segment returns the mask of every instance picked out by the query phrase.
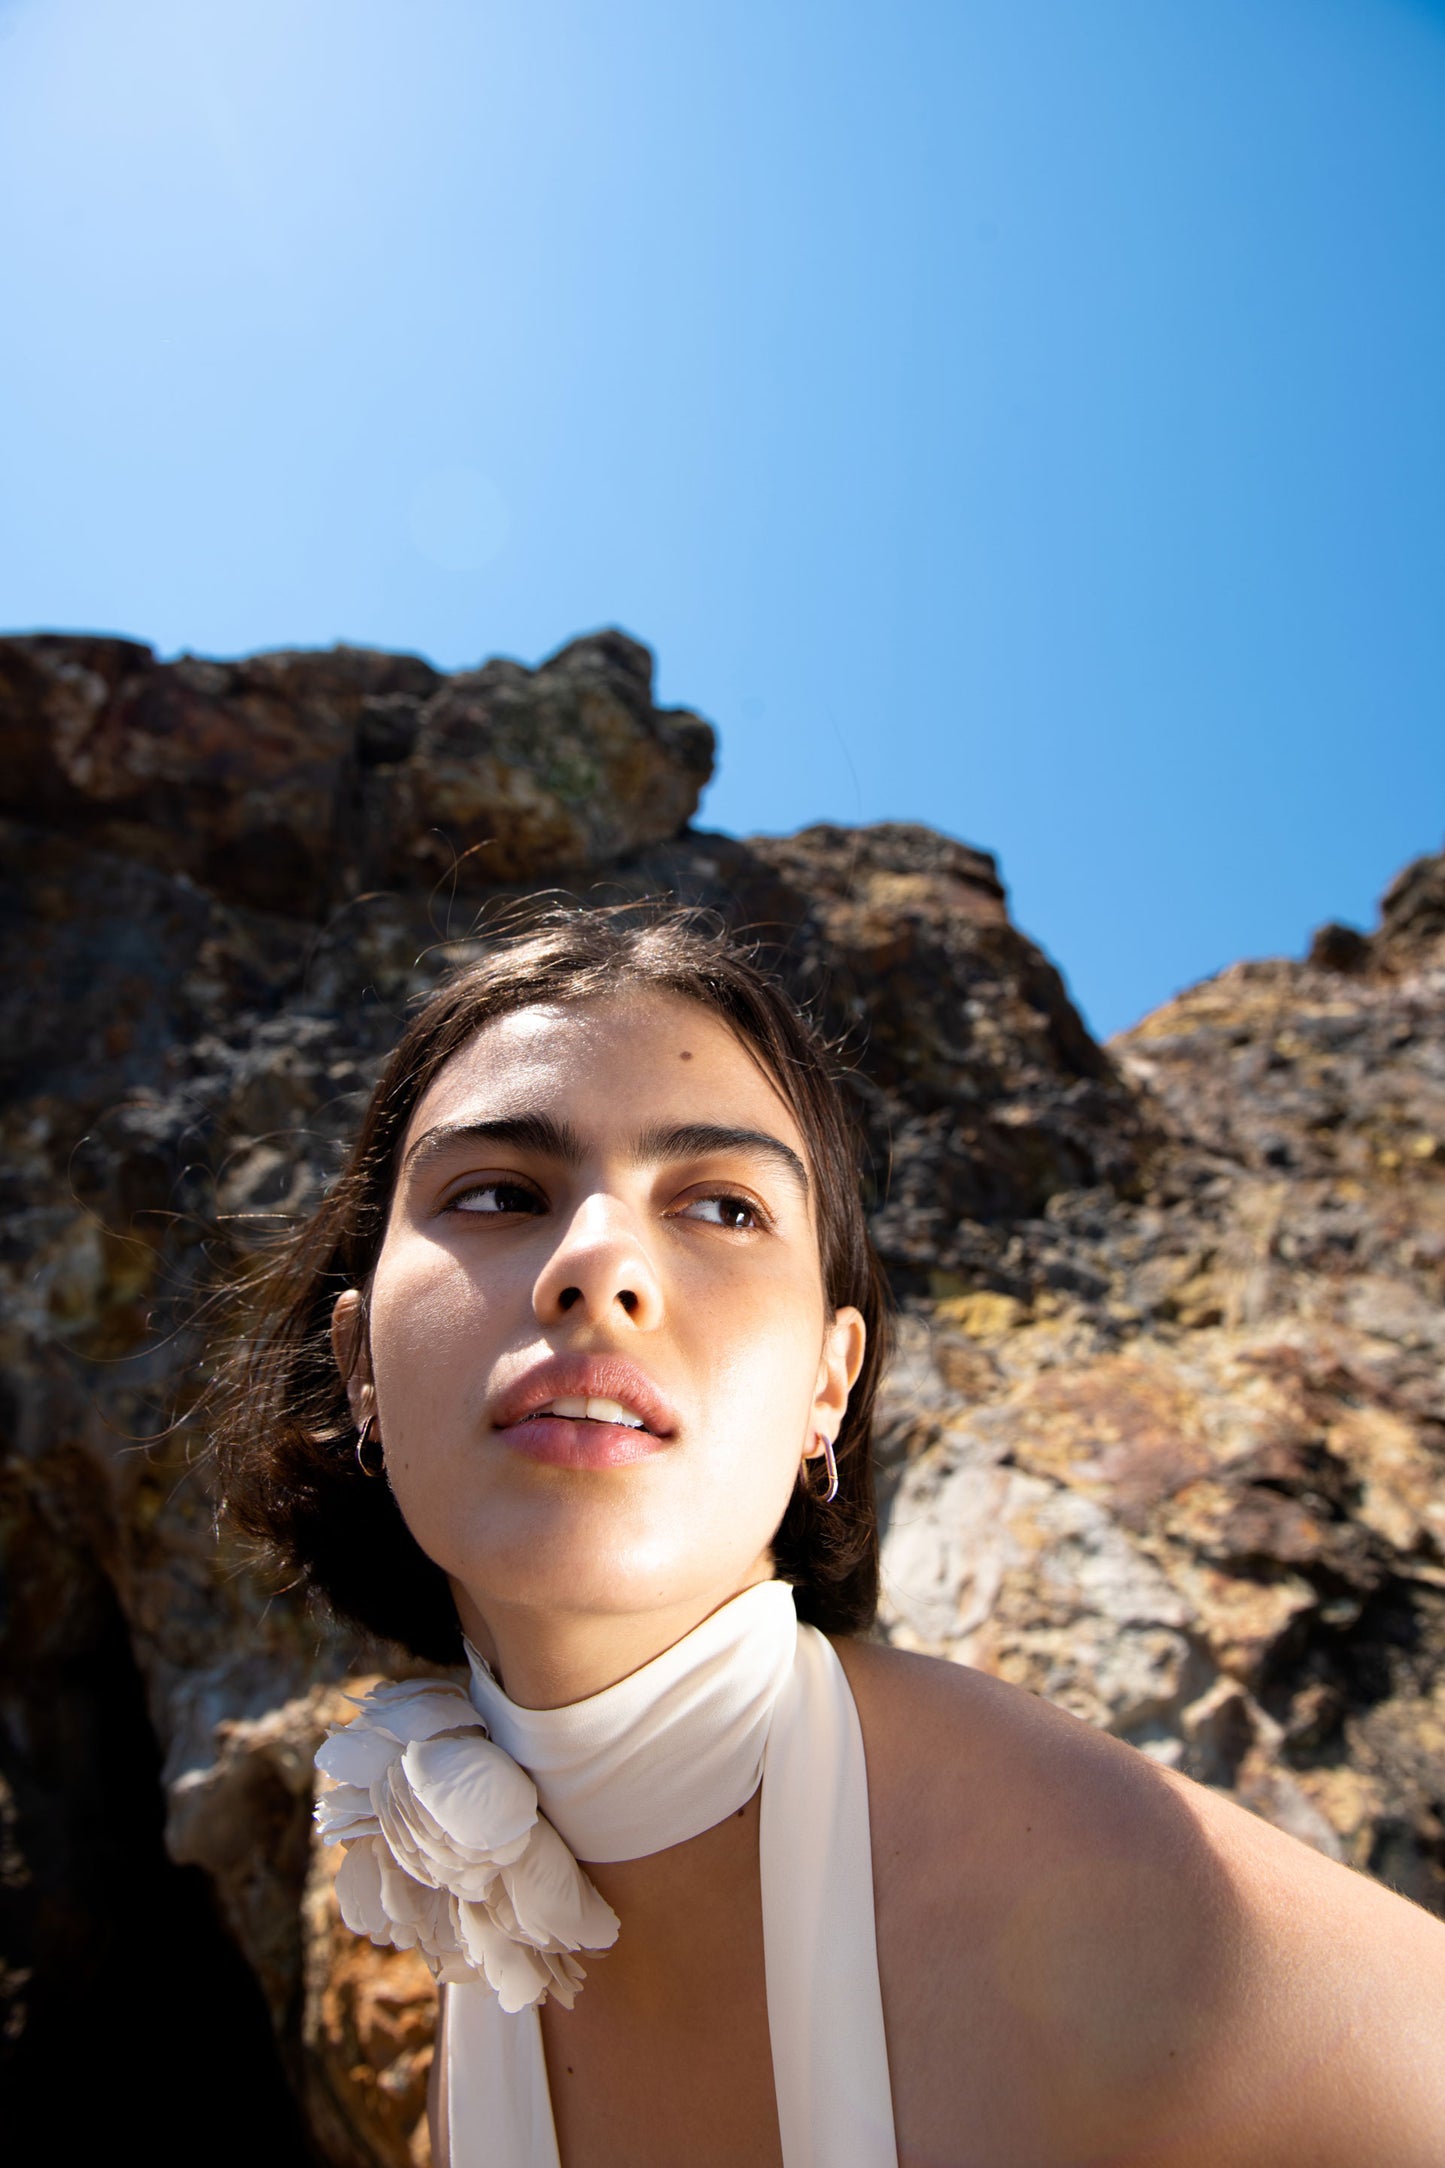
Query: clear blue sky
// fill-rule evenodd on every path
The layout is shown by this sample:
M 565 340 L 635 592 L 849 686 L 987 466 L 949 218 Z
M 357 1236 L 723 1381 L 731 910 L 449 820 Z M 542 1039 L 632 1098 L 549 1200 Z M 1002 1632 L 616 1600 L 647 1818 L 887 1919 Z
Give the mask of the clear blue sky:
M 704 711 L 721 729 L 722 765 L 702 818 L 736 832 L 885 817 L 924 819 L 999 852 L 1019 921 L 1057 957 L 1096 1030 L 1119 1029 L 1188 981 L 1244 954 L 1296 952 L 1324 916 L 1367 918 L 1387 877 L 1445 832 L 1445 9 L 1419 0 L 241 0 L 237 0 L 0 0 L 0 625 L 112 630 L 213 654 L 345 640 L 419 650 L 449 668 L 501 651 L 533 662 L 578 631 L 617 622 L 657 649 L 662 697 Z

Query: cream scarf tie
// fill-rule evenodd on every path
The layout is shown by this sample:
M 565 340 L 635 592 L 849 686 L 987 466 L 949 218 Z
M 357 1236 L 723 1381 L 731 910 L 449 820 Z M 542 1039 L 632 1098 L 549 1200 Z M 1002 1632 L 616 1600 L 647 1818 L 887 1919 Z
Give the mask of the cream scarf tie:
M 574 1863 L 642 1858 L 715 1827 L 761 1790 L 760 1847 L 766 1987 L 778 2118 L 785 2168 L 897 2168 L 877 1966 L 865 1762 L 856 1709 L 838 1658 L 822 1634 L 797 1622 L 790 1589 L 774 1581 L 748 1589 L 640 1671 L 593 1698 L 553 1711 L 517 1707 L 473 1651 L 471 1701 L 447 1682 L 405 1682 L 368 1695 L 352 1725 L 331 1734 L 317 1761 L 338 1783 L 317 1808 L 327 1840 L 349 1844 L 337 1887 L 347 1924 L 379 1941 L 420 1948 L 446 1985 L 443 2084 L 450 2168 L 559 2168 L 537 2005 L 548 1991 L 570 2004 L 583 1976 L 575 1951 L 610 1946 L 619 1924 Z

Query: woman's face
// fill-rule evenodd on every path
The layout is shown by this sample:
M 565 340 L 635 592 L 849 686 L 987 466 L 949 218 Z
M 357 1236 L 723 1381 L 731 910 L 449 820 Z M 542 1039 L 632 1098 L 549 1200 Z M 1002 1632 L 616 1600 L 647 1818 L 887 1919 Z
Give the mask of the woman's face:
M 862 1319 L 826 1308 L 805 1143 L 781 1096 L 716 1015 L 677 995 L 639 989 L 580 1006 L 534 1007 L 488 1024 L 440 1073 L 414 1111 L 369 1299 L 369 1347 L 351 1378 L 354 1414 L 374 1413 L 394 1494 L 418 1543 L 450 1576 L 465 1630 L 488 1643 L 513 1613 L 686 1614 L 689 1623 L 772 1570 L 768 1550 L 805 1455 L 836 1434 L 863 1355 Z M 361 1305 L 354 1294 L 337 1305 L 337 1353 L 347 1368 Z

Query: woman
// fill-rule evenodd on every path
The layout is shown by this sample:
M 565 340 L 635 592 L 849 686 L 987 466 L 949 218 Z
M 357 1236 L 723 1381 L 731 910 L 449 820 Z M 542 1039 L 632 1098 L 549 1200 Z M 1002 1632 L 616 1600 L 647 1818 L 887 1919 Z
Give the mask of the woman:
M 1427 1915 L 1143 1757 L 997 1680 L 853 1638 L 872 1621 L 877 1567 L 868 1424 L 884 1344 L 881 1288 L 863 1224 L 850 1136 L 822 1046 L 782 992 L 735 950 L 677 914 L 572 913 L 498 947 L 418 1012 L 376 1090 L 348 1170 L 261 1289 L 221 1445 L 230 1506 L 342 1613 L 434 1660 L 471 1663 L 471 1684 L 384 1688 L 326 1748 L 328 1833 L 351 1845 L 338 1886 L 353 1925 L 425 1952 L 446 1986 L 435 2130 L 437 2158 L 501 2168 L 888 2168 L 1062 2168 L 1107 2161 L 1163 2168 L 1437 2168 L 1445 2158 L 1445 1930 Z

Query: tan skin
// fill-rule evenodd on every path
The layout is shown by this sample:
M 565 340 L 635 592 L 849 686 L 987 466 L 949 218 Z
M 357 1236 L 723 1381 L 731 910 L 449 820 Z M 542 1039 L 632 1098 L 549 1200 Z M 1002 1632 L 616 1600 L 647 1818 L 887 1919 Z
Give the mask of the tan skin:
M 625 1677 L 771 1568 L 769 1541 L 805 1460 L 838 1431 L 863 1353 L 862 1319 L 825 1303 L 810 1196 L 782 1156 L 756 1142 L 679 1146 L 698 1122 L 771 1140 L 806 1165 L 806 1143 L 770 1080 L 715 1015 L 675 996 L 632 992 L 604 1002 L 499 1019 L 448 1064 L 415 1110 L 382 1252 L 369 1287 L 338 1302 L 333 1335 L 358 1422 L 376 1416 L 394 1492 L 420 1543 L 449 1573 L 463 1625 L 520 1703 L 561 1706 Z M 868 1758 L 879 1960 L 901 2168 L 1438 2168 L 1445 2159 L 1445 1930 L 1425 1914 L 1023 1693 L 962 1668 L 843 1640 Z M 548 2005 L 542 2023 L 563 2168 L 776 2168 L 780 2161 L 766 2020 L 756 1804 L 668 1853 L 590 1870 L 624 1925 L 615 1950 L 592 1959 L 574 2012 Z M 669 1401 L 676 1427 L 644 1463 L 601 1469 L 539 1465 L 513 1451 L 493 1418 L 514 1379 L 541 1355 L 583 1351 L 637 1362 Z M 566 1156 L 479 1127 L 538 1114 L 569 1135 Z

